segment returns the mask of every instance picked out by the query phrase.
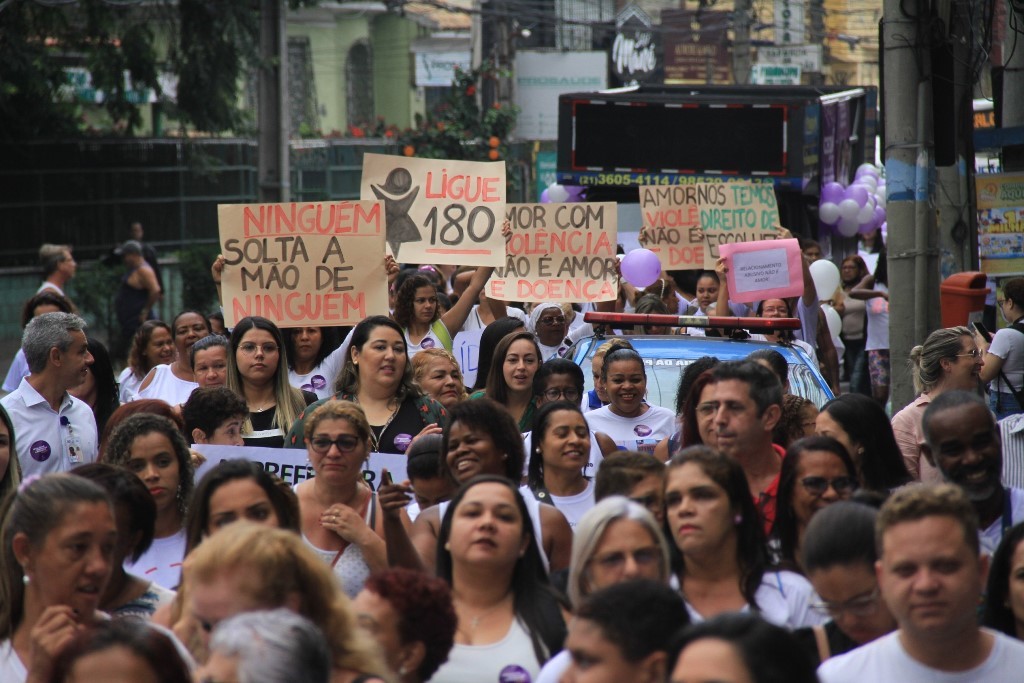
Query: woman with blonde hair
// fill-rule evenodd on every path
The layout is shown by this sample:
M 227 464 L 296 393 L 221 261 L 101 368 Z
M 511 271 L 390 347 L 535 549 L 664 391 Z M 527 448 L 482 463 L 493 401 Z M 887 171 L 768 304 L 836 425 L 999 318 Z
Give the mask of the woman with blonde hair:
M 333 658 L 332 682 L 339 683 L 382 679 L 367 676 L 385 676 L 387 670 L 373 644 L 357 626 L 355 614 L 349 600 L 340 590 L 332 572 L 301 539 L 292 532 L 243 522 L 231 525 L 209 538 L 191 553 L 185 563 L 184 580 L 188 590 L 188 612 L 200 625 L 206 638 L 218 623 L 238 613 L 286 607 L 312 621 L 325 636 Z M 197 661 L 206 660 L 208 643 L 204 641 L 200 651 L 194 650 Z
M 425 393 L 448 409 L 452 408 L 455 404 L 468 398 L 461 370 L 457 360 L 449 351 L 441 348 L 433 348 L 420 351 L 411 360 L 413 379 Z
M 922 417 L 930 401 L 945 391 L 952 390 L 978 391 L 980 386 L 980 374 L 984 365 L 981 351 L 969 329 L 963 326 L 934 330 L 922 344 L 911 349 L 910 362 L 912 366 L 914 386 L 918 394 L 916 399 L 893 416 L 891 421 L 894 435 L 908 470 L 913 478 L 928 483 L 942 483 L 942 474 L 922 456 L 920 446 L 924 441 L 922 426 Z

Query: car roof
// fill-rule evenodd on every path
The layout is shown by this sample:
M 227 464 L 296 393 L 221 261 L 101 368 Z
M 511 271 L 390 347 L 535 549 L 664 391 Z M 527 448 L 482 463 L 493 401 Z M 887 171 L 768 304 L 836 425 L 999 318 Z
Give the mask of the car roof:
M 710 356 L 723 361 L 743 360 L 756 350 L 769 349 L 779 352 L 790 366 L 791 392 L 809 399 L 819 408 L 834 396 L 814 362 L 798 346 L 752 339 L 738 340 L 725 338 L 682 335 L 598 335 L 579 340 L 565 356 L 587 370 L 596 350 L 612 339 L 619 338 L 628 341 L 644 360 L 646 366 L 659 370 L 658 376 L 650 378 L 648 384 L 649 399 L 653 403 L 675 410 L 675 396 L 678 386 L 678 376 L 687 365 L 701 357 Z M 587 388 L 594 388 L 591 373 L 585 372 Z M 676 369 L 675 373 L 663 371 Z

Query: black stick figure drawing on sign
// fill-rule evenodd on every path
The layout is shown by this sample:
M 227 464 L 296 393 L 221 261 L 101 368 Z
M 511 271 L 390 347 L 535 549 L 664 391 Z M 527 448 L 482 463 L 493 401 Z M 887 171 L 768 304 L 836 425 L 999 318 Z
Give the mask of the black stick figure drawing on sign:
M 419 230 L 408 213 L 418 194 L 419 186 L 412 187 L 412 176 L 406 168 L 394 168 L 388 175 L 383 186 L 370 186 L 376 197 L 385 202 L 386 236 L 394 257 L 398 260 L 401 244 L 408 242 L 422 241 Z

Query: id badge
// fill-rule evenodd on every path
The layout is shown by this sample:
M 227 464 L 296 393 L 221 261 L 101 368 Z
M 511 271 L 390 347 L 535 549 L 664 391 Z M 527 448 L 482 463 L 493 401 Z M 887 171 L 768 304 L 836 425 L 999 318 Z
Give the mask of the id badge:
M 69 458 L 72 463 L 79 464 L 84 461 L 82 444 L 80 438 L 74 435 L 69 435 L 65 440 L 65 442 Z

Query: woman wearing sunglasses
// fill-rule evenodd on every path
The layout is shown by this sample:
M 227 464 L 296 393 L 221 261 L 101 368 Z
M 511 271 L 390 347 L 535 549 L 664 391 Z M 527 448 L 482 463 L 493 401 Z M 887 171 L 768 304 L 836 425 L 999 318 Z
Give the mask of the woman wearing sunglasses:
M 809 523 L 814 515 L 827 506 L 842 500 L 848 500 L 858 487 L 855 465 L 843 445 L 831 437 L 813 436 L 797 440 L 790 446 L 783 461 L 779 479 L 777 516 L 773 529 L 778 545 L 779 557 L 790 568 L 799 568 L 800 549 Z
M 301 531 L 304 539 L 332 568 L 346 594 L 355 598 L 370 574 L 387 568 L 387 556 L 383 533 L 383 518 L 377 494 L 361 484 L 363 465 L 370 453 L 370 427 L 363 411 L 357 404 L 347 401 L 330 400 L 317 407 L 305 422 L 305 445 L 316 476 L 299 484 L 296 489 L 299 502 Z

